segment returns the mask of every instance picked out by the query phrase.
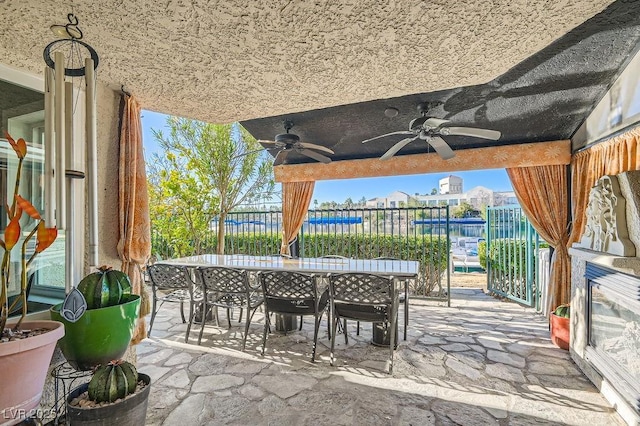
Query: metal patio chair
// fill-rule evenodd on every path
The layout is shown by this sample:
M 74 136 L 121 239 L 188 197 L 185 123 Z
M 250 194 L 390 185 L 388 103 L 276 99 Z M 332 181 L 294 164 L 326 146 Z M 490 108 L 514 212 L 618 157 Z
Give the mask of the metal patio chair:
M 390 334 L 388 372 L 392 374 L 396 337 L 396 328 L 399 298 L 396 278 L 364 273 L 344 273 L 342 274 L 329 274 L 330 299 L 332 314 L 331 347 L 331 365 L 334 365 L 334 352 L 337 326 L 341 319 L 347 319 L 375 323 L 384 323 L 389 325 Z M 345 344 L 348 343 L 347 329 L 344 330 Z
M 399 294 L 399 301 L 403 304 L 404 308 L 404 313 L 403 318 L 404 322 L 403 326 L 403 340 L 407 340 L 407 330 L 409 318 L 409 278 L 402 279 L 403 287 L 403 292 Z M 382 256 L 372 259 L 375 260 L 385 260 L 398 261 L 403 260 L 398 258 L 386 256 Z
M 264 293 L 265 309 L 265 321 L 262 346 L 262 355 L 264 355 L 266 343 L 270 328 L 270 313 L 299 316 L 314 316 L 314 336 L 312 354 L 312 362 L 315 362 L 318 331 L 323 314 L 327 309 L 329 296 L 327 288 L 322 292 L 318 291 L 317 279 L 316 275 L 285 271 L 262 271 L 257 275 Z M 329 319 L 327 325 L 330 337 Z
M 202 302 L 202 294 L 196 286 L 187 267 L 156 263 L 148 266 L 146 270 L 148 274 L 152 290 L 152 306 L 150 323 L 148 335 L 151 335 L 151 332 L 157 312 L 160 308 L 166 302 L 180 303 L 180 308 L 181 318 L 183 323 L 187 322 L 184 313 L 184 306 L 185 302 L 189 302 L 189 320 L 195 315 L 195 306 Z M 187 337 L 190 330 L 190 320 L 187 330 Z
M 210 307 L 214 309 L 219 307 L 227 309 L 227 316 L 229 328 L 231 327 L 230 309 L 238 308 L 246 311 L 245 332 L 242 341 L 242 348 L 244 352 L 251 319 L 263 302 L 263 297 L 259 289 L 250 286 L 249 275 L 246 270 L 220 266 L 198 267 L 197 272 L 204 297 L 203 302 L 203 313 L 207 313 Z M 199 335 L 198 342 L 200 346 L 206 319 L 206 315 L 202 315 L 201 328 Z

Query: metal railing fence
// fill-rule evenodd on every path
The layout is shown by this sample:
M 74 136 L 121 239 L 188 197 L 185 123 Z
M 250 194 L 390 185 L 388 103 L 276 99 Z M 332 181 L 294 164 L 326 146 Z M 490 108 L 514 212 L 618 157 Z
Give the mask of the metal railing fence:
M 450 287 L 449 270 L 449 206 L 436 207 L 364 208 L 317 210 L 309 210 L 298 237 L 299 253 L 300 257 L 320 257 L 326 255 L 338 255 L 354 258 L 369 258 L 384 257 L 419 261 L 421 265 L 420 278 L 411 285 L 413 294 L 441 300 L 449 300 Z M 273 255 L 280 252 L 282 228 L 282 211 L 239 211 L 229 213 L 225 221 L 225 254 Z M 213 222 L 211 230 L 198 245 L 200 252 L 178 253 L 172 247 L 172 243 L 158 232 L 152 232 L 152 251 L 157 258 L 167 258 L 215 252 L 217 245 L 217 222 Z

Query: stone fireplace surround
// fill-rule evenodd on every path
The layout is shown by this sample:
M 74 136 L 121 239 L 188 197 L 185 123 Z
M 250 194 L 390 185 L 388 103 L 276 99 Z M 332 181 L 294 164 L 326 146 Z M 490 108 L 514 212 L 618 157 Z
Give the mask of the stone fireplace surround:
M 618 218 L 623 220 L 613 221 L 614 226 L 626 229 L 616 229 L 615 236 L 626 238 L 633 243 L 638 250 L 631 249 L 632 255 L 593 250 L 594 246 L 601 250 L 606 250 L 606 244 L 596 243 L 589 245 L 584 239 L 574 245 L 569 251 L 572 259 L 571 266 L 572 277 L 571 288 L 571 322 L 570 353 L 573 360 L 584 373 L 598 388 L 603 395 L 616 409 L 622 418 L 630 425 L 640 425 L 640 414 L 616 389 L 610 378 L 597 369 L 589 360 L 587 355 L 589 342 L 588 337 L 588 302 L 589 288 L 585 275 L 587 262 L 602 266 L 610 270 L 624 273 L 640 278 L 640 171 L 622 173 L 613 178 L 619 183 L 619 193 L 624 199 L 622 206 L 623 210 L 618 212 Z M 606 214 L 596 214 L 600 219 Z

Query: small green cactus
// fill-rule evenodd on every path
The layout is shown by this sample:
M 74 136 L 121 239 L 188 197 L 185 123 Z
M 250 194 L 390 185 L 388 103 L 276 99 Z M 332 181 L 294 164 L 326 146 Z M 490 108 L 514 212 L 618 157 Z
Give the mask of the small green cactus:
M 138 374 L 136 368 L 130 363 L 122 360 L 110 361 L 107 365 L 100 366 L 96 369 L 88 386 L 88 395 L 89 399 L 98 403 L 105 402 L 113 402 L 118 399 L 124 398 L 135 391 L 138 379 Z
M 570 318 L 570 305 L 568 304 L 562 304 L 555 309 L 553 313 L 557 316 L 564 318 Z

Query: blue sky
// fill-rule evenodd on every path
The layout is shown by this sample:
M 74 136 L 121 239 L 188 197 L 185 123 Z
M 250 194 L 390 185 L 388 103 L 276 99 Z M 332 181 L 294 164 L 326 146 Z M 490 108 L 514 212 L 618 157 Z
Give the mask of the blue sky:
M 490 170 L 428 174 L 388 177 L 357 179 L 322 181 L 316 182 L 313 199 L 321 203 L 327 201 L 343 202 L 349 197 L 356 202 L 363 197 L 367 199 L 385 196 L 392 192 L 397 190 L 412 194 L 418 193 L 423 194 L 431 192 L 432 188 L 437 188 L 439 180 L 449 174 L 455 174 L 463 179 L 463 190 L 466 191 L 476 186 L 483 186 L 496 191 L 511 191 L 512 187 L 504 169 L 492 169 Z M 161 152 L 151 132 L 152 128 L 156 130 L 164 130 L 167 115 L 144 110 L 142 114 L 143 140 L 145 148 L 145 155 L 149 156 L 156 152 Z

